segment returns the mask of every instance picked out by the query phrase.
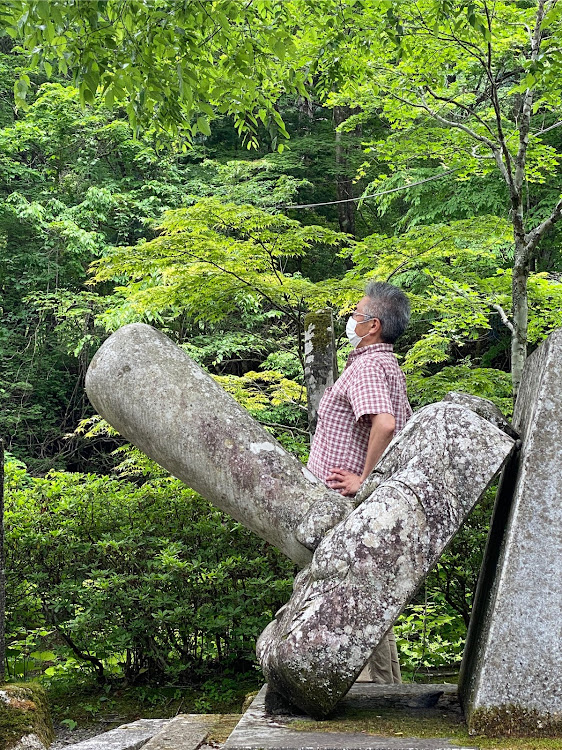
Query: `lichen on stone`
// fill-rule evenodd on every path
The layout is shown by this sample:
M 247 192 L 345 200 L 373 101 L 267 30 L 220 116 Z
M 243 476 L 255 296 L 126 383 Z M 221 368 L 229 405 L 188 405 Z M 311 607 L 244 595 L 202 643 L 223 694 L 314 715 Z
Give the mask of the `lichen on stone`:
M 418 412 L 395 439 L 360 492 L 362 503 L 339 523 L 330 502 L 318 506 L 298 529 L 304 542 L 317 541 L 319 528 L 325 535 L 316 548 L 311 565 L 297 578 L 290 602 L 257 640 L 258 658 L 269 684 L 293 703 L 314 717 L 328 716 L 352 684 L 369 657 L 477 501 L 514 448 L 514 440 L 469 409 L 453 403 L 440 402 Z M 328 531 L 331 519 L 337 523 Z

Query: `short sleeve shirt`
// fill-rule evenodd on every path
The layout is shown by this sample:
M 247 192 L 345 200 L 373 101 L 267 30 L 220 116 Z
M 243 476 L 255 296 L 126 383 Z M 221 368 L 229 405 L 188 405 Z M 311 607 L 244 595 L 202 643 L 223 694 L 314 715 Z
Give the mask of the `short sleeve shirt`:
M 325 481 L 332 468 L 343 468 L 360 475 L 364 468 L 371 426 L 370 416 L 385 412 L 395 417 L 395 434 L 401 430 L 413 412 L 407 398 L 405 378 L 398 365 L 392 344 L 379 343 L 357 349 L 350 353 L 345 369 L 334 385 L 326 389 L 319 406 L 317 427 L 312 443 L 308 467 L 320 480 Z

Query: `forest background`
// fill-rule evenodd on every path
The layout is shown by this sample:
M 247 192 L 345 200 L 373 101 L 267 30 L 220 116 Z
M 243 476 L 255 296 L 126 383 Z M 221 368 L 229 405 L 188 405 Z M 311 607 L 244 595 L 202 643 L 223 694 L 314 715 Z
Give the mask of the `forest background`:
M 6 444 L 7 678 L 18 679 L 39 674 L 54 695 L 90 689 L 89 712 L 95 714 L 125 685 L 149 702 L 184 700 L 184 709 L 206 711 L 229 703 L 260 681 L 254 658 L 255 638 L 290 594 L 293 569 L 289 561 L 149 461 L 94 415 L 83 392 L 84 375 L 92 355 L 110 333 L 127 322 L 147 321 L 175 340 L 292 452 L 305 462 L 308 442 L 303 365 L 303 315 L 330 306 L 337 315 L 340 369 L 349 351 L 343 325 L 369 278 L 389 280 L 406 290 L 412 301 L 412 325 L 397 347 L 414 409 L 439 399 L 452 388 L 489 398 L 509 415 L 519 378 L 511 364 L 562 323 L 560 204 L 560 8 L 556 2 L 478 2 L 361 0 L 298 2 L 19 2 L 2 4 L 0 39 L 0 433 Z M 404 675 L 412 679 L 455 669 L 460 659 L 493 499 L 489 493 L 396 624 Z

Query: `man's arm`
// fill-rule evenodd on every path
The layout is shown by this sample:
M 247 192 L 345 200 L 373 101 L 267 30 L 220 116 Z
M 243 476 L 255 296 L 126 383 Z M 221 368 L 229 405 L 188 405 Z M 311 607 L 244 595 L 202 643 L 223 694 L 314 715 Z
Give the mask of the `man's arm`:
M 361 484 L 369 475 L 379 460 L 386 448 L 392 440 L 395 428 L 395 419 L 393 415 L 388 413 L 382 413 L 371 416 L 371 426 L 367 451 L 363 472 L 360 476 L 341 468 L 331 468 L 325 483 L 345 496 L 351 496 L 355 495 Z

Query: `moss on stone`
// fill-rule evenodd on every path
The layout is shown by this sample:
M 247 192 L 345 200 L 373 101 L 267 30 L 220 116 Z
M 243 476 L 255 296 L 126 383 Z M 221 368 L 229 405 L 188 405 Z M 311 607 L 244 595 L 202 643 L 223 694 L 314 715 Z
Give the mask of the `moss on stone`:
M 247 693 L 242 704 L 241 710 L 242 714 L 246 712 L 257 695 L 259 691 L 255 690 Z
M 550 738 L 533 736 L 519 737 L 512 736 L 496 737 L 470 734 L 462 716 L 452 711 L 433 709 L 429 710 L 369 709 L 348 709 L 325 721 L 316 721 L 299 719 L 290 721 L 289 728 L 302 731 L 363 733 L 387 737 L 401 738 L 400 737 L 429 739 L 434 738 L 448 738 L 452 744 L 472 747 L 477 746 L 483 750 L 562 750 L 562 736 L 554 735 Z
M 304 321 L 305 330 L 308 330 L 310 326 L 313 326 L 311 337 L 311 342 L 314 350 L 325 350 L 331 345 L 333 332 L 332 331 L 330 311 L 322 310 L 315 312 L 311 312 L 306 315 Z
M 46 694 L 42 687 L 36 683 L 26 683 L 24 684 L 7 684 L 0 687 L 0 750 L 10 750 L 24 735 L 35 734 L 47 748 L 54 739 L 54 734 Z
M 212 722 L 206 742 L 210 742 L 222 744 L 226 741 L 242 717 L 242 714 L 223 714 L 221 715 L 213 715 Z
M 291 721 L 291 729 L 296 729 L 304 731 L 365 733 L 390 737 L 402 736 L 427 738 L 432 737 L 454 737 L 458 734 L 469 736 L 463 720 L 459 714 L 442 710 L 441 713 L 434 709 L 409 711 L 376 707 L 376 710 L 368 709 L 354 709 L 346 708 L 344 713 L 337 713 L 330 719 L 319 721 L 315 721 L 307 719 Z
M 514 704 L 509 704 L 486 709 L 482 708 L 476 710 L 470 717 L 469 723 L 470 733 L 492 737 L 549 737 L 558 738 L 562 737 L 562 719 L 536 710 L 530 710 Z

